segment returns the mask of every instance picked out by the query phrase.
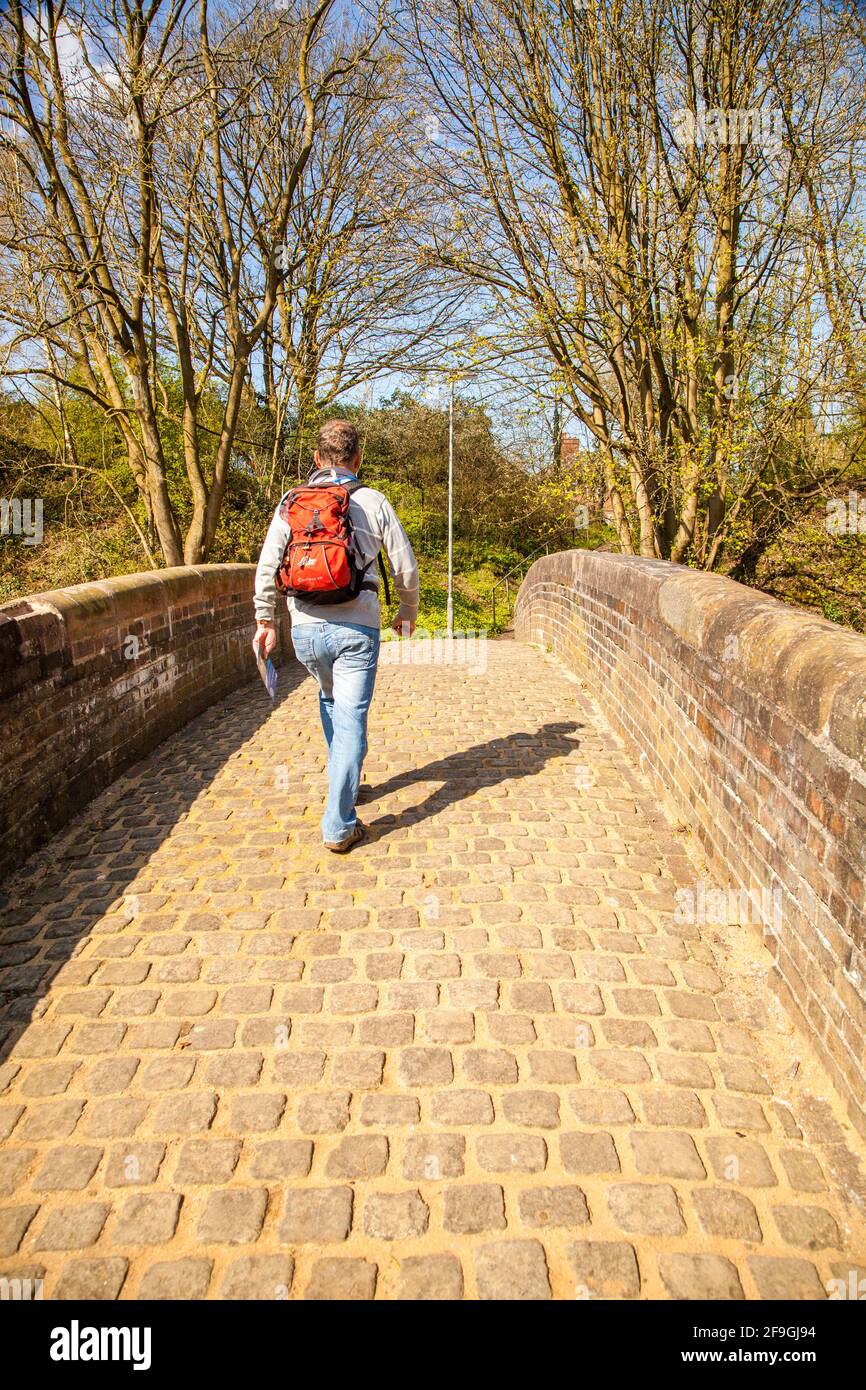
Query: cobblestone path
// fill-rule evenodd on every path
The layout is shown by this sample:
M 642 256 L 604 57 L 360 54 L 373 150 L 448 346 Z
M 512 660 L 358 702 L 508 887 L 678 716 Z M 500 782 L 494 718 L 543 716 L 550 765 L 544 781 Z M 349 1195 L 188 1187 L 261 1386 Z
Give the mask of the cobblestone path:
M 766 961 L 755 928 L 676 923 L 674 891 L 706 877 L 686 829 L 664 813 L 586 695 L 552 658 L 519 643 L 489 642 L 483 673 L 475 664 L 383 666 L 374 706 L 368 764 L 370 841 L 342 859 L 320 847 L 324 762 L 312 683 L 286 671 L 274 712 L 257 682 L 211 710 L 130 772 L 5 887 L 0 984 L 6 1028 L 0 1077 L 0 1276 L 43 1279 L 44 1298 L 826 1298 L 832 1279 L 866 1278 L 863 1146 L 765 984 Z

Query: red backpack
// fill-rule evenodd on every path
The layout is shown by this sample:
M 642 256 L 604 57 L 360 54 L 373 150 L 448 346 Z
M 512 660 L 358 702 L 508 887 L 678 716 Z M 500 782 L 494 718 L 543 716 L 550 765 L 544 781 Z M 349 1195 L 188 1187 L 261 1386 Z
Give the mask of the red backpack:
M 337 604 L 352 600 L 362 590 L 375 590 L 377 585 L 364 578 L 373 561 L 365 563 L 356 548 L 349 508 L 351 494 L 364 485 L 355 478 L 342 482 L 323 482 L 293 489 L 284 498 L 280 507 L 280 515 L 290 528 L 290 536 L 276 579 L 276 586 L 279 592 L 312 604 Z M 379 556 L 387 603 L 390 599 L 387 576 Z

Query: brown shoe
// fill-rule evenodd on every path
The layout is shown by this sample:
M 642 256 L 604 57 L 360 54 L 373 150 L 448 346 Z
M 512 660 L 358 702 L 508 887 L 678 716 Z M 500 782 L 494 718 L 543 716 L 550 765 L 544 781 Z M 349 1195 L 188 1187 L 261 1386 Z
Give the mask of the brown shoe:
M 324 847 L 335 853 L 345 853 L 366 837 L 366 828 L 360 820 L 356 820 L 355 824 L 348 836 L 340 841 L 324 841 Z

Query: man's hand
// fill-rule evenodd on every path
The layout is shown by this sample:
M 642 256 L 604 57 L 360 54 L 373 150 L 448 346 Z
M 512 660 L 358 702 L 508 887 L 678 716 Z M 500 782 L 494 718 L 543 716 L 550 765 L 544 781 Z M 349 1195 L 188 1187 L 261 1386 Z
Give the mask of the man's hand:
M 264 659 L 268 657 L 276 647 L 277 637 L 275 623 L 269 620 L 257 620 L 255 634 L 253 640 L 253 650 Z
M 407 638 L 411 637 L 415 629 L 416 625 L 415 621 L 397 618 L 392 625 L 392 630 L 396 633 L 398 637 Z

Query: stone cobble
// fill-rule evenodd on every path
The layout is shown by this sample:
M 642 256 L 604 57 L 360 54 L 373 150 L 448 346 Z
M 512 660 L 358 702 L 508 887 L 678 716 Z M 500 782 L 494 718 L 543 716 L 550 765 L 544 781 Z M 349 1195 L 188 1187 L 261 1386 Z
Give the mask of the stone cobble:
M 554 660 L 527 644 L 488 642 L 485 670 L 465 662 L 383 665 L 370 724 L 368 841 L 342 859 L 319 843 L 325 766 L 312 684 L 285 667 L 277 707 L 263 719 L 259 685 L 236 692 L 136 766 L 5 887 L 0 984 L 6 1020 L 0 1081 L 0 1277 L 42 1277 L 45 1298 L 412 1299 L 821 1298 L 866 1261 L 863 1147 L 802 1039 L 762 987 L 763 949 L 751 930 L 678 923 L 674 893 L 702 872 L 688 834 L 652 795 L 591 700 Z

